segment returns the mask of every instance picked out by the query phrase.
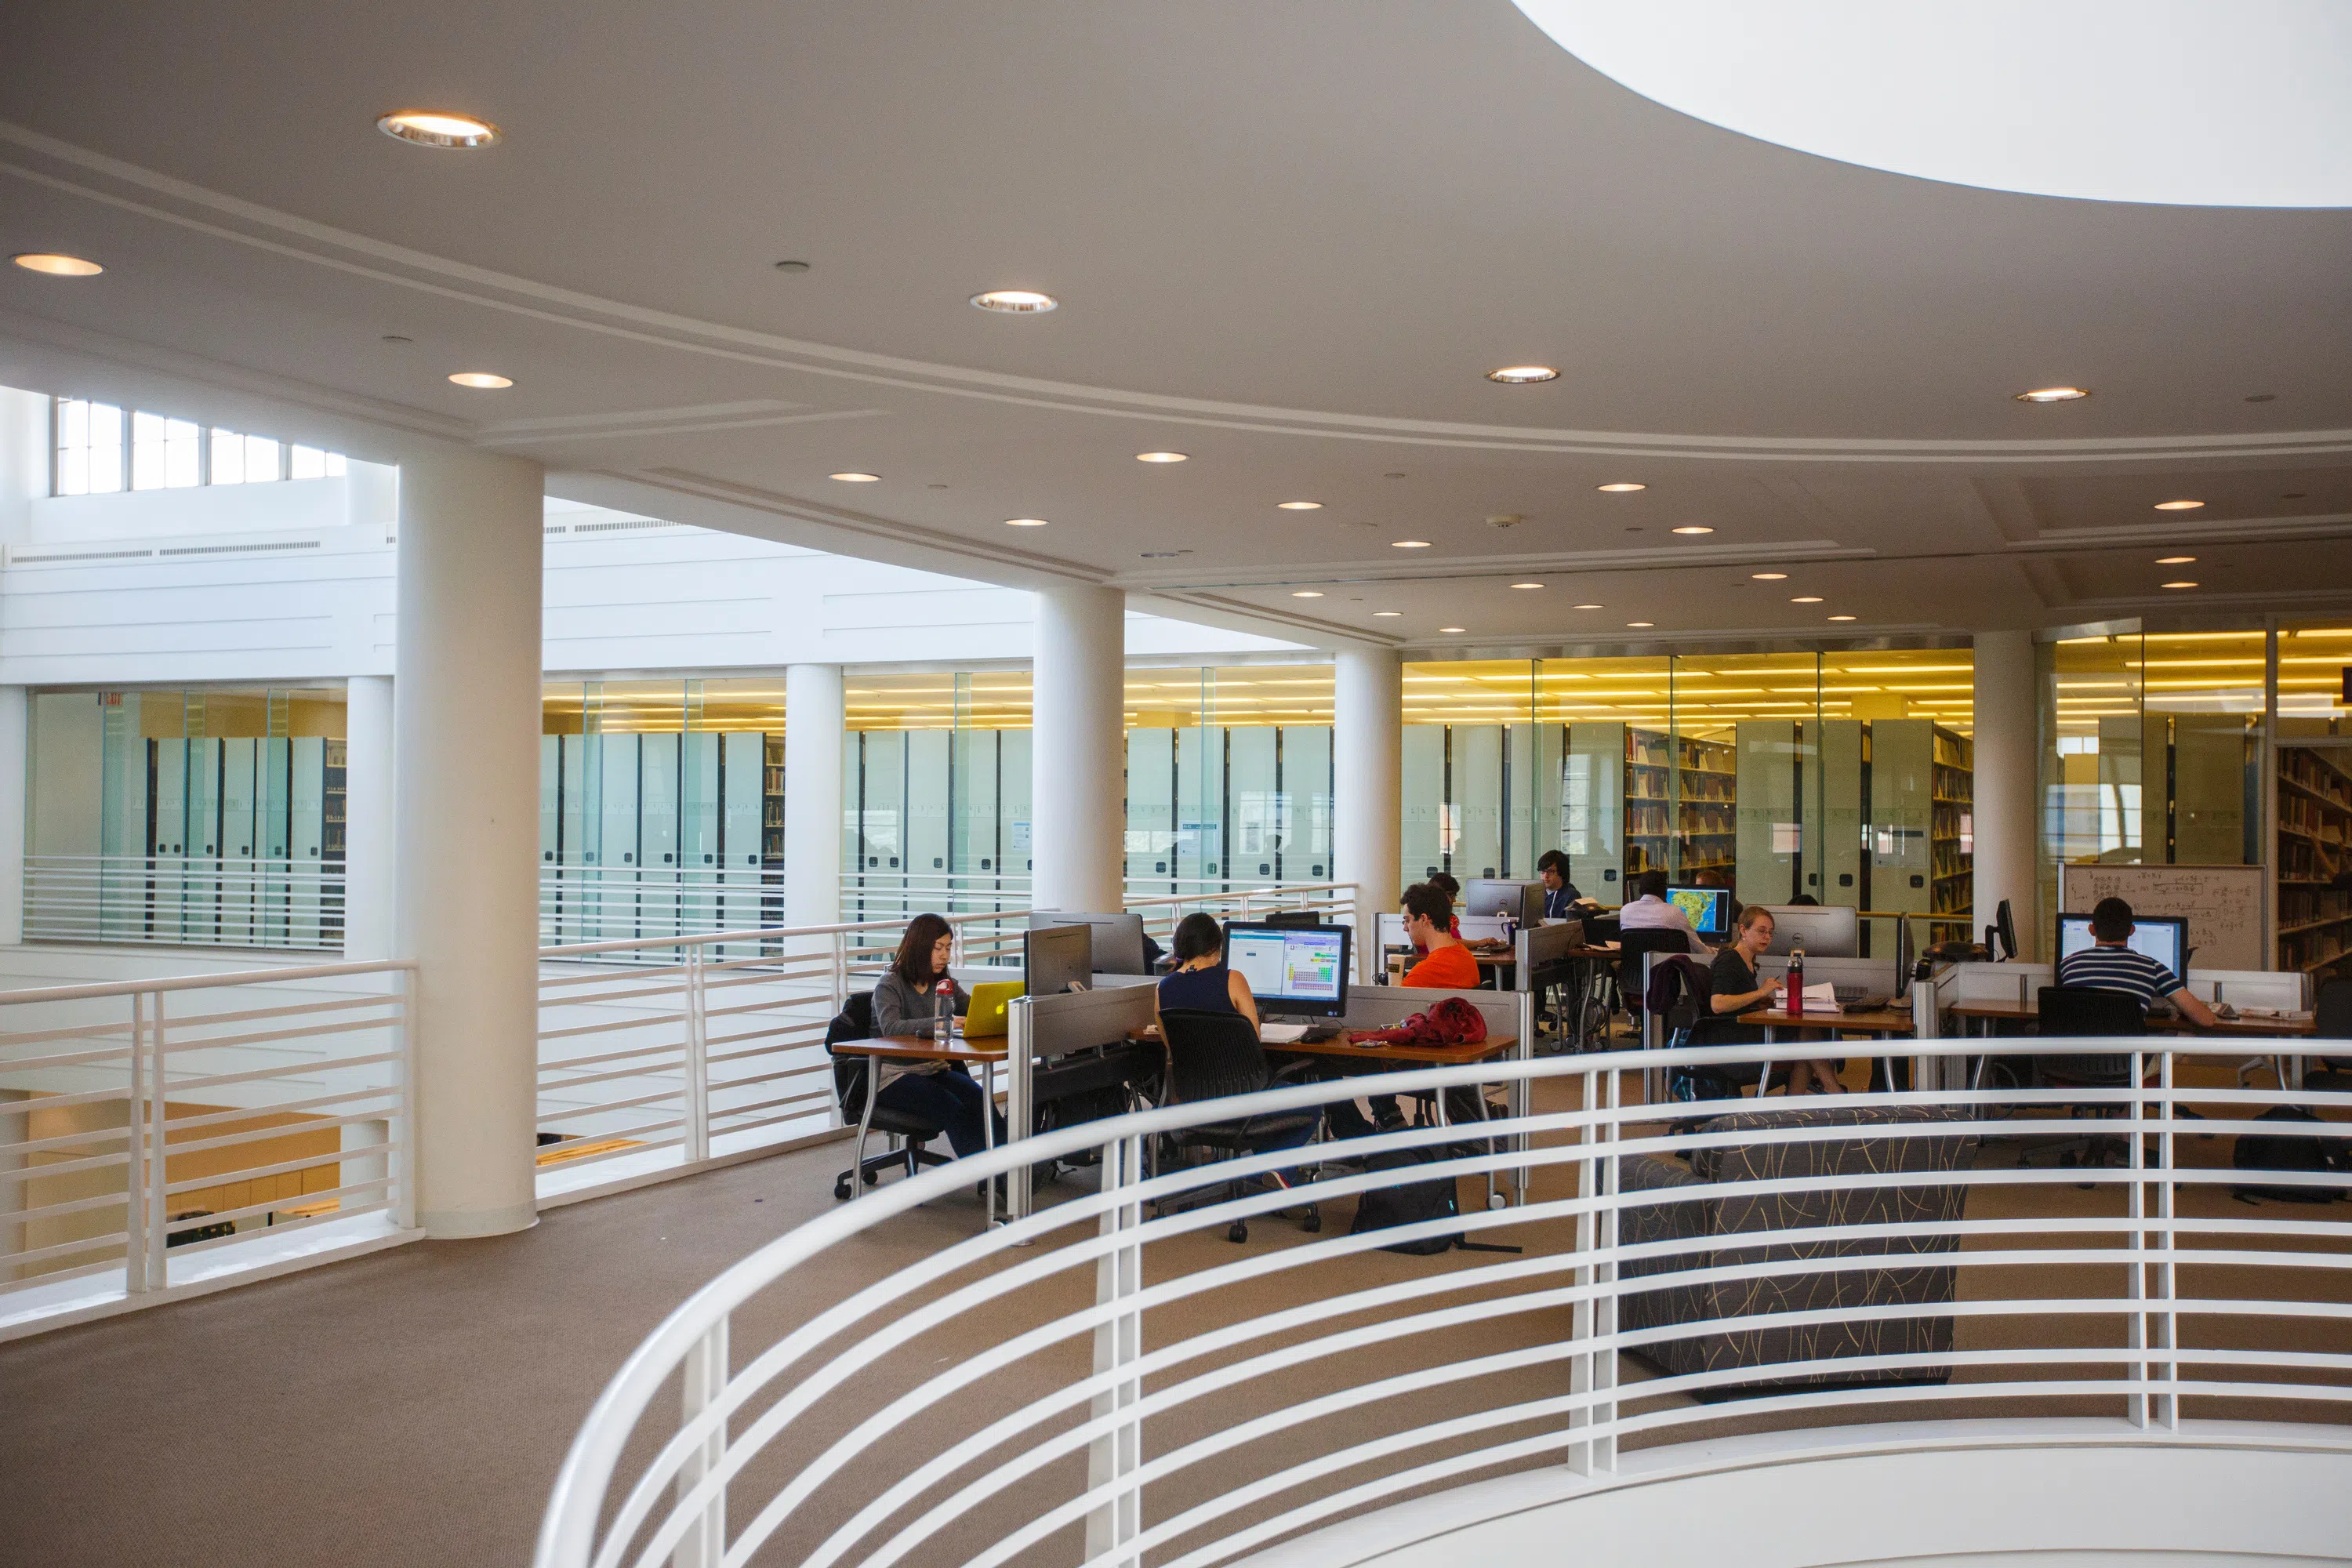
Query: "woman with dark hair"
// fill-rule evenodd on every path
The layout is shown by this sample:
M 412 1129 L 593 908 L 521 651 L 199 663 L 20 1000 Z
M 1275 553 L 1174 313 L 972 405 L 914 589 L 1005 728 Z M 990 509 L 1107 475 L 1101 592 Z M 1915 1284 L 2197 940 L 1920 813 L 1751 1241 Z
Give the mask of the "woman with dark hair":
M 1186 916 L 1177 926 L 1172 938 L 1176 967 L 1158 983 L 1155 998 L 1155 1018 L 1161 1010 L 1181 1009 L 1234 1012 L 1246 1017 L 1255 1030 L 1261 1022 L 1247 979 L 1224 963 L 1223 930 L 1214 917 L 1202 911 Z
M 936 988 L 944 980 L 952 997 L 952 1011 L 960 1016 L 968 1011 L 969 996 L 948 973 L 953 945 L 950 929 L 942 917 L 926 912 L 910 921 L 889 967 L 872 994 L 876 1036 L 930 1038 L 936 1031 Z M 975 1154 L 986 1148 L 985 1093 L 961 1065 L 937 1061 L 894 1061 L 874 1058 L 881 1079 L 874 1104 L 937 1122 L 947 1133 L 958 1157 Z M 995 1133 L 1000 1143 L 1004 1138 L 1001 1118 Z

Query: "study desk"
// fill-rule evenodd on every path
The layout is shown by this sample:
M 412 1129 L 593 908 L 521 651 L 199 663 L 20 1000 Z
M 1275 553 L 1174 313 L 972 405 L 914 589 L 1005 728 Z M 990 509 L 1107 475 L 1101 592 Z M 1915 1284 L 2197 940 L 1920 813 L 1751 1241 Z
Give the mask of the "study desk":
M 2315 1034 L 2315 1019 L 2246 1018 L 2224 1019 L 2209 1029 L 2180 1017 L 2148 1019 L 2148 1032 L 2199 1035 L 2213 1037 L 2274 1039 L 2310 1037 Z M 1990 1037 L 1999 1023 L 2037 1023 L 2038 1008 L 2032 1002 L 1975 1002 L 1960 1004 L 1950 1009 L 1955 1016 L 1982 1024 L 1979 1033 Z
M 1739 1023 L 1762 1026 L 1768 1045 L 1780 1043 L 1785 1031 L 1797 1037 L 1817 1032 L 1862 1034 L 1879 1040 L 1914 1035 L 1914 1019 L 1907 1010 L 1890 1008 L 1849 1013 L 1810 1008 L 1801 1014 L 1791 1014 L 1781 1006 L 1737 1015 Z M 1881 1055 L 1873 1085 L 1882 1078 L 1891 1089 L 1894 1080 L 1889 1059 Z M 1760 1099 L 1769 1088 L 1773 1062 L 1768 1061 L 1759 1080 L 1757 1097 Z
M 975 1044 L 959 1037 L 944 1045 L 921 1037 L 898 1036 L 839 1042 L 829 1048 L 835 1056 L 860 1058 L 869 1060 L 923 1061 L 981 1066 L 984 1100 L 983 1131 L 984 1146 L 992 1149 L 996 1098 L 996 1068 L 1007 1059 L 1007 1048 L 1003 1036 L 982 1037 L 989 1044 Z M 854 1194 L 862 1182 L 864 1150 L 876 1098 L 877 1069 L 868 1067 L 869 1080 L 862 1109 L 852 1173 Z M 984 1226 L 994 1224 L 996 1183 L 984 1184 Z

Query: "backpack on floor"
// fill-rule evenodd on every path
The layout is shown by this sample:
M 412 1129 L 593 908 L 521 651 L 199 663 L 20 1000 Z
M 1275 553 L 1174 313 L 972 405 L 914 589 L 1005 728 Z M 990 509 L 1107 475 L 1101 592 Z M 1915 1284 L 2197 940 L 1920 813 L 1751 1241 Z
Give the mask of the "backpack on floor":
M 2236 1169 L 2248 1172 L 2336 1173 L 2352 1173 L 2352 1143 L 2342 1138 L 2325 1138 L 2312 1135 L 2242 1133 L 2237 1137 L 2231 1163 Z M 2347 1195 L 2345 1189 L 2306 1185 L 2268 1185 L 2238 1184 L 2231 1190 L 2241 1201 L 2254 1202 L 2263 1199 L 2310 1204 L 2336 1201 Z M 2322 1120 L 2301 1107 L 2278 1104 L 2254 1119 L 2260 1122 L 2320 1124 Z
M 1450 1177 L 1402 1182 L 1362 1192 L 1349 1235 L 1359 1235 L 1374 1230 L 1454 1217 L 1459 1214 L 1455 1178 Z M 1449 1156 L 1453 1152 L 1442 1146 L 1390 1151 L 1370 1156 L 1363 1162 L 1365 1171 L 1404 1173 Z M 1455 1244 L 1454 1235 L 1437 1235 L 1387 1246 L 1381 1250 L 1410 1255 L 1431 1255 L 1444 1252 Z

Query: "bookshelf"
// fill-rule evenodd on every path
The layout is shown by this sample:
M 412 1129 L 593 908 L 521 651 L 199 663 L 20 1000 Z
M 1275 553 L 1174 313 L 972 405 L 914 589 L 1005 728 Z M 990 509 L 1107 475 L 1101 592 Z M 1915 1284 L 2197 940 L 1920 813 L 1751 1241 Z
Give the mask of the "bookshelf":
M 1708 869 L 1718 871 L 1729 886 L 1736 868 L 1736 751 L 1731 744 L 1623 726 L 1624 874 L 1627 879 L 1654 868 L 1683 879 Z
M 1955 916 L 1964 933 L 1975 919 L 1972 879 L 1973 813 L 1972 741 L 1937 725 L 1932 731 L 1930 858 L 1933 892 L 1930 913 Z
M 2278 748 L 2276 784 L 2277 969 L 2323 975 L 2342 971 L 2352 959 L 2352 890 L 2334 886 L 2336 876 L 2352 868 L 2352 777 L 2340 752 L 2289 744 Z

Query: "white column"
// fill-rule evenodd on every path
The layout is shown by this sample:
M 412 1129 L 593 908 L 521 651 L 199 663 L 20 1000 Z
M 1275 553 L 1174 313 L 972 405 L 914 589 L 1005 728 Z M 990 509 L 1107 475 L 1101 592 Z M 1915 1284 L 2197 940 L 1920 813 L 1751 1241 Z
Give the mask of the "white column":
M 1358 929 L 1368 950 L 1378 914 L 1394 910 L 1400 894 L 1401 803 L 1402 656 L 1392 648 L 1349 648 L 1336 655 L 1333 734 L 1335 880 L 1359 884 Z
M 1124 593 L 1116 589 L 1086 585 L 1051 588 L 1037 593 L 1033 711 L 1032 857 L 1034 860 L 1032 906 L 1041 910 L 1117 910 L 1124 905 Z
M 354 961 L 390 958 L 394 952 L 394 682 L 388 676 L 353 676 L 347 682 L 346 731 L 346 812 L 344 956 Z
M 538 773 L 541 705 L 542 471 L 538 464 L 509 458 L 454 452 L 403 463 L 400 482 L 395 709 L 395 952 L 418 961 L 415 1137 L 419 1224 L 430 1236 L 450 1237 L 505 1233 L 535 1224 Z
M 2034 647 L 2031 632 L 1980 632 L 1974 639 L 1973 831 L 1973 888 L 1976 936 L 1993 920 L 2000 900 L 2009 900 L 2022 959 L 2035 958 L 2042 922 L 2038 904 L 2039 875 L 2038 774 L 2040 749 Z
M 831 925 L 839 922 L 844 829 L 842 798 L 845 715 L 843 673 L 838 665 L 797 664 L 787 667 L 784 837 L 785 879 L 784 924 L 794 927 Z
M 17 945 L 23 938 L 25 862 L 28 784 L 29 712 L 26 691 L 23 686 L 0 686 L 0 945 Z

